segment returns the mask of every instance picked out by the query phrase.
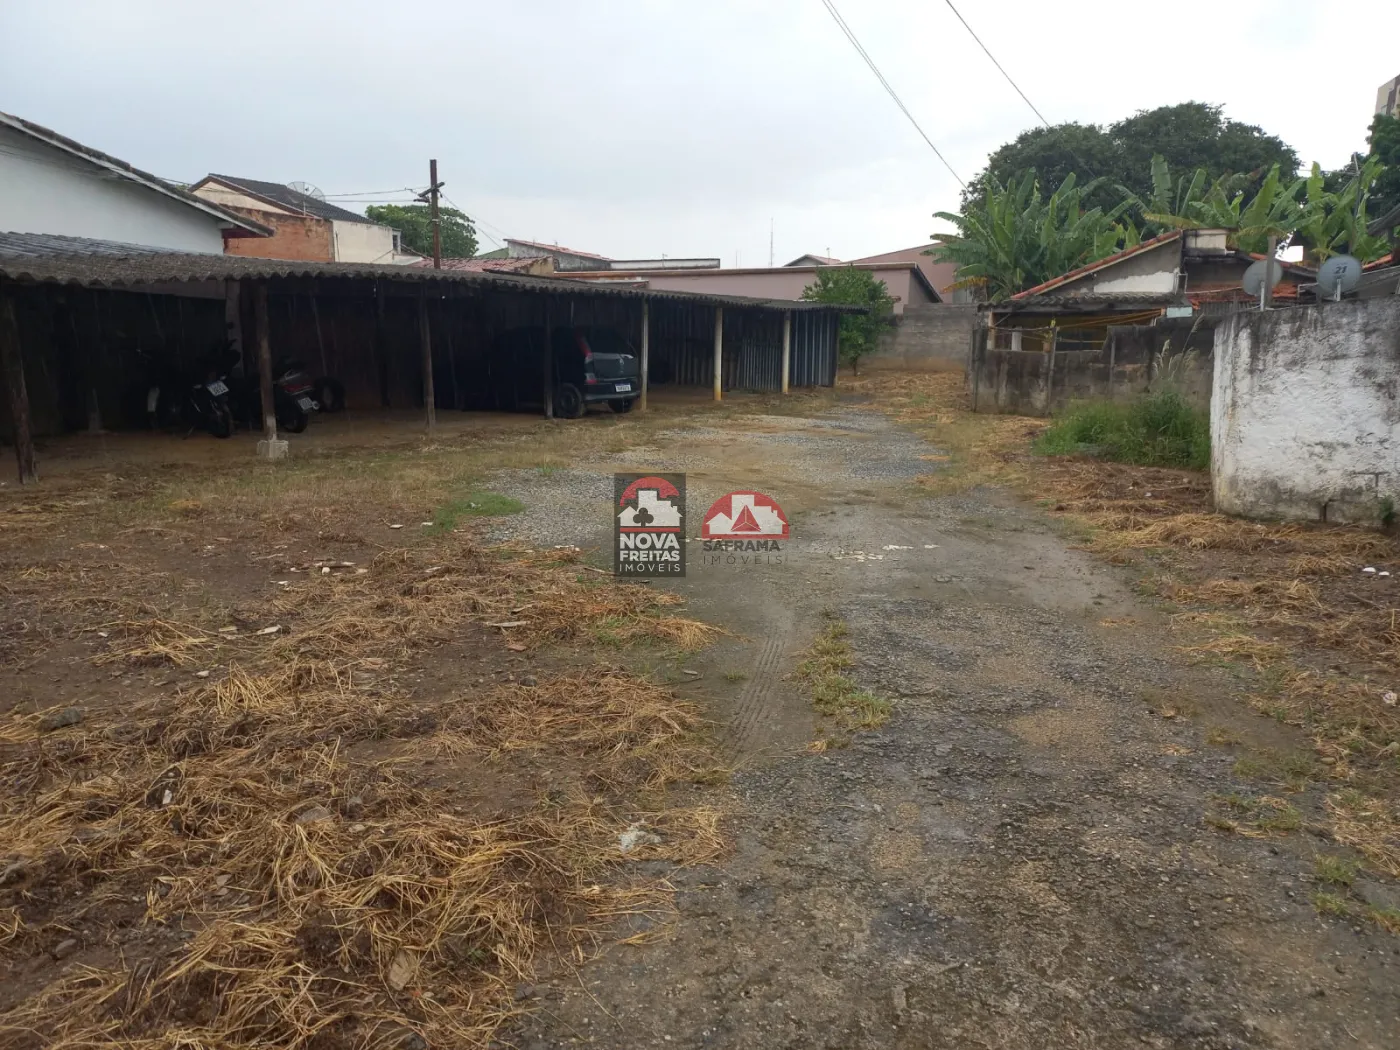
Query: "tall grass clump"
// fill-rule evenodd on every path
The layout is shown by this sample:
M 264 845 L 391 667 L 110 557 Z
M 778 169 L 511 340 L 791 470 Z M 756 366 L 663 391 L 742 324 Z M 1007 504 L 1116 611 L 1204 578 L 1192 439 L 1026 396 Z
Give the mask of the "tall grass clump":
M 1093 455 L 1101 458 L 1138 465 L 1206 470 L 1210 460 L 1209 414 L 1194 407 L 1179 393 L 1172 389 L 1147 394 L 1129 403 L 1099 401 L 1078 405 L 1054 421 L 1036 442 L 1035 451 L 1047 455 Z

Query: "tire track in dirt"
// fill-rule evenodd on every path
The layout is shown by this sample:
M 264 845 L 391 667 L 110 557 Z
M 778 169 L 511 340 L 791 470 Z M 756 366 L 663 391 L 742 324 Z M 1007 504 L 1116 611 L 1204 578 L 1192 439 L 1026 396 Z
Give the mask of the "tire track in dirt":
M 790 628 L 772 633 L 761 647 L 750 669 L 748 678 L 738 697 L 731 720 L 723 737 L 723 744 L 728 757 L 735 757 L 748 753 L 752 748 L 764 712 L 772 713 L 775 704 L 781 702 L 775 691 L 782 681 L 781 667 L 791 635 Z

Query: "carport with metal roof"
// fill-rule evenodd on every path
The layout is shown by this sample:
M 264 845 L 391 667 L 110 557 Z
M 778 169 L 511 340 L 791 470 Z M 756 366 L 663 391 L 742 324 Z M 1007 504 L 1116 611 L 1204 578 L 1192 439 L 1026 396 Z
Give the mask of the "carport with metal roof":
M 33 474 L 25 462 L 26 434 L 134 426 L 143 363 L 155 355 L 190 368 L 219 350 L 237 354 L 243 369 L 269 377 L 273 360 L 300 359 L 314 372 L 341 379 L 350 409 L 422 407 L 430 429 L 439 410 L 496 409 L 491 399 L 492 343 L 498 333 L 520 326 L 599 325 L 620 330 L 639 351 L 643 364 L 640 409 L 650 382 L 709 387 L 717 400 L 728 390 L 785 391 L 792 387 L 832 385 L 836 374 L 839 306 L 643 289 L 519 275 L 361 264 L 314 263 L 211 255 L 72 250 L 72 246 L 30 242 L 0 247 L 0 369 L 8 395 L 0 406 L 1 434 L 15 433 L 22 478 Z M 552 414 L 548 362 L 540 378 L 546 416 Z M 264 417 L 272 395 L 264 386 Z M 276 438 L 270 417 L 265 437 Z

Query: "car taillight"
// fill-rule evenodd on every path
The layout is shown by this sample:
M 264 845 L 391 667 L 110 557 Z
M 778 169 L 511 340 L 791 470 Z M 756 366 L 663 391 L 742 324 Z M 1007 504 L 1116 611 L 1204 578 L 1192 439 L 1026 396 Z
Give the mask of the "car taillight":
M 583 352 L 583 358 L 586 363 L 590 363 L 593 358 L 591 348 L 583 336 L 577 336 L 577 342 L 578 346 Z

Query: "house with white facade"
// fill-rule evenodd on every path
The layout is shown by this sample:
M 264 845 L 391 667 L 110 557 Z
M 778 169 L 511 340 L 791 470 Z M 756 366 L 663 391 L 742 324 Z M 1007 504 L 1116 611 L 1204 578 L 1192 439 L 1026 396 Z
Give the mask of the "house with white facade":
M 413 264 L 422 256 L 402 249 L 398 231 L 327 201 L 315 193 L 281 183 L 211 173 L 190 188 L 193 195 L 245 216 L 273 230 L 272 236 L 257 242 L 230 246 L 229 253 L 259 257 L 307 261 L 391 264 Z
M 165 251 L 224 254 L 226 244 L 265 237 L 271 231 L 252 220 L 229 211 L 120 160 L 19 117 L 0 112 L 0 234 L 23 234 L 32 242 L 35 237 L 75 238 Z

